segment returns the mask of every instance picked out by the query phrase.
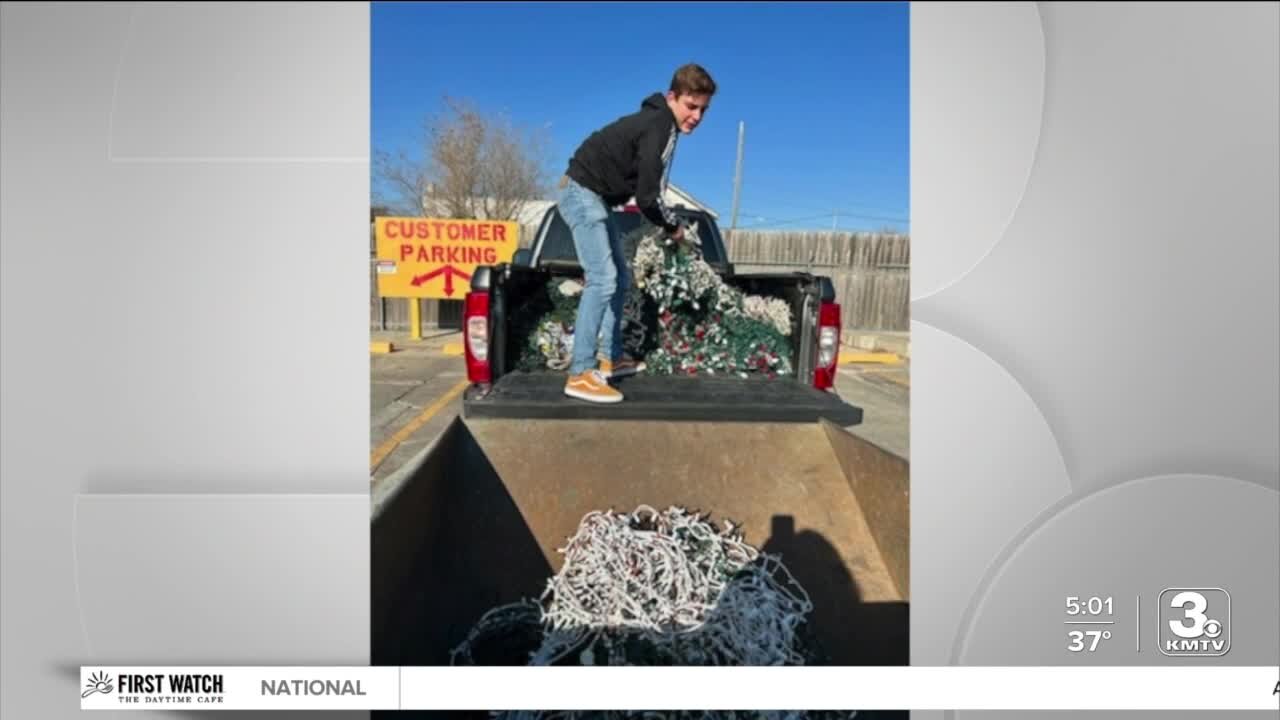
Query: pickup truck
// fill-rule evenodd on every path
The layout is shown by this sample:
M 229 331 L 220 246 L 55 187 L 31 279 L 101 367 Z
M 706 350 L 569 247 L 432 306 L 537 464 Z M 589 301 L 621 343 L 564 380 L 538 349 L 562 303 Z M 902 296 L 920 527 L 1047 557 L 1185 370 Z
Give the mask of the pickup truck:
M 702 257 L 729 284 L 747 293 L 785 299 L 791 308 L 794 376 L 770 381 L 700 375 L 692 377 L 638 376 L 619 384 L 627 400 L 616 407 L 598 407 L 562 396 L 564 374 L 515 372 L 515 365 L 526 338 L 511 331 L 510 319 L 516 309 L 555 277 L 582 277 L 570 231 L 554 207 L 545 214 L 531 248 L 521 249 L 509 264 L 476 269 L 464 307 L 465 357 L 471 387 L 464 396 L 464 417 L 646 419 L 766 421 L 815 420 L 825 417 L 845 427 L 860 422 L 860 410 L 840 401 L 833 393 L 840 340 L 840 310 L 830 278 L 801 273 L 738 274 L 728 259 L 720 229 L 706 212 L 677 209 L 682 221 L 698 223 Z M 632 233 L 646 221 L 633 207 L 614 208 L 614 219 L 622 235 Z
M 561 564 L 560 550 L 587 513 L 609 509 L 628 513 L 641 506 L 696 509 L 741 526 L 747 542 L 781 559 L 813 601 L 809 628 L 831 665 L 904 665 L 908 663 L 909 537 L 909 462 L 848 431 L 863 415 L 834 392 L 841 312 L 828 279 L 807 273 L 737 274 L 713 218 L 704 213 L 682 209 L 685 219 L 699 221 L 702 255 L 727 282 L 747 292 L 784 298 L 792 306 L 794 376 L 777 378 L 638 375 L 617 381 L 627 398 L 617 405 L 595 405 L 563 396 L 564 372 L 516 370 L 522 339 L 508 327 L 514 309 L 554 278 L 581 276 L 568 227 L 553 207 L 544 218 L 534 242 L 508 262 L 476 270 L 465 303 L 463 334 L 468 386 L 461 415 L 419 456 L 373 489 L 371 528 L 373 664 L 383 665 L 444 665 L 483 613 L 500 605 L 538 597 Z M 615 215 L 624 233 L 644 222 L 641 215 L 621 207 Z

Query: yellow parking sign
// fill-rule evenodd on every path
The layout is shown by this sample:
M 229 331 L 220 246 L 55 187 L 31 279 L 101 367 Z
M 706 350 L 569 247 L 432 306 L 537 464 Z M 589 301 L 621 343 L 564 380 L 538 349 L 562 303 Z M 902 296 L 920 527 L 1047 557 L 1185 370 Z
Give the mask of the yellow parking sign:
M 470 279 L 476 268 L 510 261 L 518 246 L 518 224 L 507 221 L 406 217 L 377 217 L 375 227 L 377 254 L 376 266 L 379 294 L 383 297 L 446 299 L 462 299 L 470 289 Z

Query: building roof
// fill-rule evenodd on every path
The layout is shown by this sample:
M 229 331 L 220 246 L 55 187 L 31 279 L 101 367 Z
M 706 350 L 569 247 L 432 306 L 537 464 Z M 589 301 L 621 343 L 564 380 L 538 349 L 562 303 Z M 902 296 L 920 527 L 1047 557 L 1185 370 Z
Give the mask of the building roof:
M 673 184 L 669 184 L 664 199 L 669 205 L 682 205 L 688 208 L 703 211 L 710 215 L 714 220 L 719 220 L 718 214 L 711 208 L 694 197 L 686 191 Z

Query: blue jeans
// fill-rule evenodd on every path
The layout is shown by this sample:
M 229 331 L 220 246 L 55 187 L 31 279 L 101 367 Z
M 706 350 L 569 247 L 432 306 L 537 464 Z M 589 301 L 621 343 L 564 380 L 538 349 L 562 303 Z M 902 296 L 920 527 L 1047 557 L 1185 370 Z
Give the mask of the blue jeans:
M 569 371 L 571 375 L 580 374 L 596 367 L 597 341 L 603 341 L 609 358 L 616 360 L 622 356 L 623 345 L 621 327 L 623 312 L 631 282 L 631 273 L 622 247 L 620 234 L 603 199 L 570 179 L 566 179 L 565 187 L 560 191 L 558 210 L 572 233 L 577 256 L 585 276 L 585 286 L 581 295 L 574 328 L 573 356 Z

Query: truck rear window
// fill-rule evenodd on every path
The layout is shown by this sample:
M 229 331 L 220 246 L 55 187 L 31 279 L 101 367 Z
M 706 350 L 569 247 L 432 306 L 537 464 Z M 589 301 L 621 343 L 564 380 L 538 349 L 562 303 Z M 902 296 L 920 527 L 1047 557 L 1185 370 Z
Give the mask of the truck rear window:
M 553 208 L 550 225 L 543 243 L 540 262 L 577 262 L 576 251 L 569 228 L 557 210 Z M 697 213 L 683 212 L 676 208 L 675 213 L 685 221 L 699 221 L 699 232 L 702 242 L 701 246 L 704 259 L 711 265 L 724 264 L 722 253 L 723 242 L 713 221 L 707 216 Z M 611 213 L 620 233 L 625 236 L 645 223 L 644 217 L 639 213 L 616 210 Z

